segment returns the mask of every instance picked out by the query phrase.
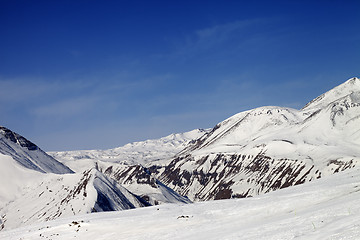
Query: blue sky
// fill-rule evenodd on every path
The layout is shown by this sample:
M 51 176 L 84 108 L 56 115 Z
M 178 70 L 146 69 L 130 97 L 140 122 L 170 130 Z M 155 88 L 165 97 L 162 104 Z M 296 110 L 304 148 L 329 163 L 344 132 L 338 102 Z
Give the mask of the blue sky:
M 104 149 L 120 146 L 129 142 L 161 137 L 176 132 L 182 132 L 198 128 L 208 128 L 238 112 L 265 105 L 273 105 L 300 108 L 313 98 L 354 76 L 359 76 L 360 64 L 360 1 L 94 1 L 39 1 L 0 0 L 0 124 L 27 137 L 45 150 Z

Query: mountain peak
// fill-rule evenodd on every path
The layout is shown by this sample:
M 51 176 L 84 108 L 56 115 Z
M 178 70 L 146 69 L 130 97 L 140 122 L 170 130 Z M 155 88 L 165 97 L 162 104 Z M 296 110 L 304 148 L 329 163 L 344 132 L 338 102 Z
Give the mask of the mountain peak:
M 360 79 L 356 77 L 354 77 L 349 79 L 343 83 L 337 86 L 323 94 L 314 99 L 305 105 L 301 110 L 320 109 L 324 107 L 325 107 L 329 104 L 339 99 L 349 95 L 355 92 L 360 92 Z
M 353 83 L 359 83 L 360 79 L 356 77 L 354 77 L 350 79 L 346 82 Z
M 73 171 L 47 154 L 43 151 L 36 145 L 22 136 L 16 133 L 5 127 L 0 126 L 0 153 L 6 155 L 10 156 L 17 162 L 24 167 L 32 169 L 41 172 L 49 172 L 61 174 L 66 173 L 72 173 Z
M 0 127 L 0 135 L 1 133 L 4 137 L 22 147 L 26 147 L 29 151 L 33 151 L 38 149 L 38 147 L 33 143 L 22 136 L 12 131 L 5 127 L 1 126 Z

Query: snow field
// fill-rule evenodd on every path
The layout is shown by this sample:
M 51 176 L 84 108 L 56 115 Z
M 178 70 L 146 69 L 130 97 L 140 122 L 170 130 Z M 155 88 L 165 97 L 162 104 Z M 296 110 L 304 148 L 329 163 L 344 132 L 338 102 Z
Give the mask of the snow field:
M 169 204 L 118 212 L 111 212 L 81 215 L 57 220 L 13 230 L 0 232 L 0 239 L 6 240 L 15 239 L 43 239 L 47 238 L 54 239 L 182 239 L 298 239 L 360 239 L 360 207 L 359 203 L 360 195 L 360 169 L 352 169 L 311 182 L 255 197 L 244 199 L 211 201 L 185 205 Z

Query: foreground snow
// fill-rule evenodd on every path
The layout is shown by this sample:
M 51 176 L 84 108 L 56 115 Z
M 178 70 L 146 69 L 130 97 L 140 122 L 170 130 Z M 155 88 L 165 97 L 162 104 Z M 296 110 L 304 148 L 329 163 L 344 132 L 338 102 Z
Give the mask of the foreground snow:
M 159 206 L 116 212 L 98 213 L 71 217 L 9 231 L 0 232 L 0 239 L 112 239 L 295 239 L 360 239 L 360 169 L 352 169 L 311 182 L 252 198 L 215 201 L 184 205 L 176 205 L 168 204 Z

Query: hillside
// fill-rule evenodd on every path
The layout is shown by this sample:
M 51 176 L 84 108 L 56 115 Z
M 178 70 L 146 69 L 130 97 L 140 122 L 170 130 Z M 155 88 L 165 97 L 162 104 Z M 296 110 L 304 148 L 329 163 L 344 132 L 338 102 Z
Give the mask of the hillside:
M 4 240 L 17 239 L 95 239 L 99 240 L 124 239 L 197 239 L 264 239 L 268 240 L 287 239 L 360 239 L 360 206 L 358 202 L 360 195 L 359 181 L 360 182 L 359 168 L 322 178 L 316 181 L 251 198 L 214 201 L 183 205 L 168 204 L 154 207 L 142 208 L 119 212 L 89 214 L 70 217 L 4 232 L 0 232 L 0 239 Z
M 44 152 L 36 145 L 20 135 L 4 127 L 0 127 L 0 161 L 1 165 L 0 172 L 0 230 L 5 229 L 10 229 L 38 222 L 48 221 L 60 217 L 93 212 L 122 210 L 151 205 L 148 202 L 130 192 L 122 186 L 109 178 L 95 168 L 90 167 L 84 171 L 76 173 Z
M 35 170 L 41 172 L 45 173 L 46 172 L 63 174 L 64 173 L 72 173 L 73 171 L 63 164 L 57 161 L 52 157 L 43 151 L 36 145 L 22 136 L 4 127 L 0 126 L 0 153 L 10 156 L 21 165 L 27 168 Z

